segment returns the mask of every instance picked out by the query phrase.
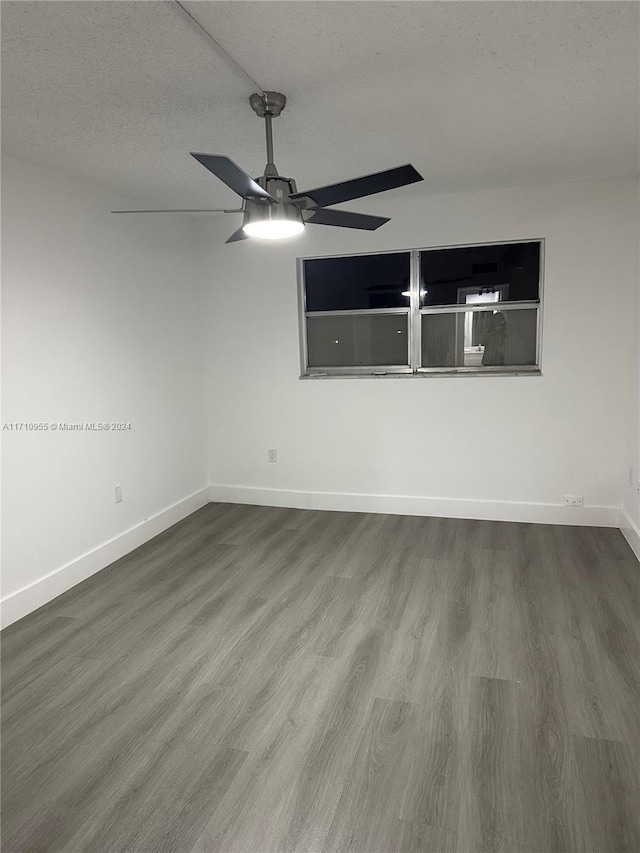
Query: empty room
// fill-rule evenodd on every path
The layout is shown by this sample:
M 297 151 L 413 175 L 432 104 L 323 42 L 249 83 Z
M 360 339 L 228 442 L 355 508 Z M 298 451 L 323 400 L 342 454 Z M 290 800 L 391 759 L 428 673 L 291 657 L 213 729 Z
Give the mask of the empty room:
M 378 2 L 374 0 L 73 0 L 2 0 L 2 671 L 2 853 L 638 853 L 640 849 L 640 4 L 633 2 Z

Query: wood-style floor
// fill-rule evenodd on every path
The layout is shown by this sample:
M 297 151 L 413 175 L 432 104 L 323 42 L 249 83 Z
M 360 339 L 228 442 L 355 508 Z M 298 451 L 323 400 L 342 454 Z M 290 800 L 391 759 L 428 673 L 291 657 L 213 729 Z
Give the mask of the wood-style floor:
M 312 511 L 211 504 L 3 633 L 2 851 L 133 852 L 404 851 L 639 853 L 640 847 L 638 771 L 640 698 L 640 567 L 618 530 Z

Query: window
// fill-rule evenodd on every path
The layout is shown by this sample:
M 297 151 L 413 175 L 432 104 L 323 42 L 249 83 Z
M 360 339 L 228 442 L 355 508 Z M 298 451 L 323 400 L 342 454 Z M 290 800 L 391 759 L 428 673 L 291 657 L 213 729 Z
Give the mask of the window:
M 302 376 L 346 375 L 540 373 L 541 292 L 543 240 L 443 248 L 340 257 L 300 259 L 299 264 Z

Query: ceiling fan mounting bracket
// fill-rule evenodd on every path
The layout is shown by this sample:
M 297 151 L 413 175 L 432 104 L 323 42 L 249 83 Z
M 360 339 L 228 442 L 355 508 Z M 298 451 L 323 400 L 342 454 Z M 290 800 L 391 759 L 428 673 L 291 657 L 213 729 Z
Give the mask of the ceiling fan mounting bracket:
M 250 98 L 250 104 L 255 113 L 262 118 L 269 114 L 272 117 L 279 117 L 286 104 L 286 96 L 280 93 L 271 91 L 266 91 L 261 94 L 255 92 Z

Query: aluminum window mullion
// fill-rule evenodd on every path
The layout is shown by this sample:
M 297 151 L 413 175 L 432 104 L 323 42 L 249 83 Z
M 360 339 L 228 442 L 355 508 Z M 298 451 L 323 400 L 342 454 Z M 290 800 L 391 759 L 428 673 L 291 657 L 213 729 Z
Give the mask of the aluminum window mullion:
M 539 365 L 490 365 L 443 367 L 421 367 L 418 372 L 428 374 L 456 375 L 475 374 L 483 374 L 487 375 L 492 374 L 505 375 L 535 373 L 540 374 L 541 370 Z
M 536 333 L 537 337 L 536 342 L 536 363 L 541 370 L 542 364 L 542 306 L 544 291 L 545 265 L 545 240 L 540 240 L 539 257 L 539 278 L 538 301 L 537 318 Z
M 304 259 L 298 257 L 297 262 L 298 296 L 298 313 L 300 337 L 300 353 L 301 375 L 305 375 L 308 371 L 308 355 L 307 332 L 306 305 L 306 290 L 304 276 Z
M 529 238 L 505 240 L 494 240 L 486 242 L 477 242 L 457 244 L 442 244 L 434 246 L 427 246 L 415 248 L 399 249 L 382 249 L 374 251 L 343 253 L 328 256 L 326 255 L 312 255 L 297 260 L 322 260 L 328 257 L 337 259 L 341 258 L 362 257 L 371 255 L 410 254 L 413 250 L 419 253 L 444 250 L 442 249 L 459 249 L 492 246 L 532 243 L 539 243 L 544 246 L 545 237 Z
M 409 362 L 412 372 L 417 371 L 421 363 L 421 330 L 420 307 L 420 255 L 419 251 L 415 250 L 410 253 L 410 311 L 408 323 L 409 325 L 409 341 L 410 345 L 409 354 Z
M 324 366 L 320 365 L 309 368 L 309 373 L 314 373 L 318 372 L 324 374 L 328 372 L 343 373 L 372 373 L 395 372 L 411 372 L 410 368 L 407 364 L 393 365 L 362 365 L 340 366 Z
M 540 309 L 540 301 L 528 300 L 530 301 L 512 302 L 502 302 L 472 305 L 462 304 L 451 304 L 420 309 L 420 315 L 434 314 L 463 313 L 474 312 L 503 311 L 534 309 Z
M 345 309 L 326 311 L 309 311 L 305 312 L 305 317 L 321 317 L 344 316 L 386 315 L 408 315 L 410 311 L 410 307 L 399 307 L 397 308 L 367 309 Z

